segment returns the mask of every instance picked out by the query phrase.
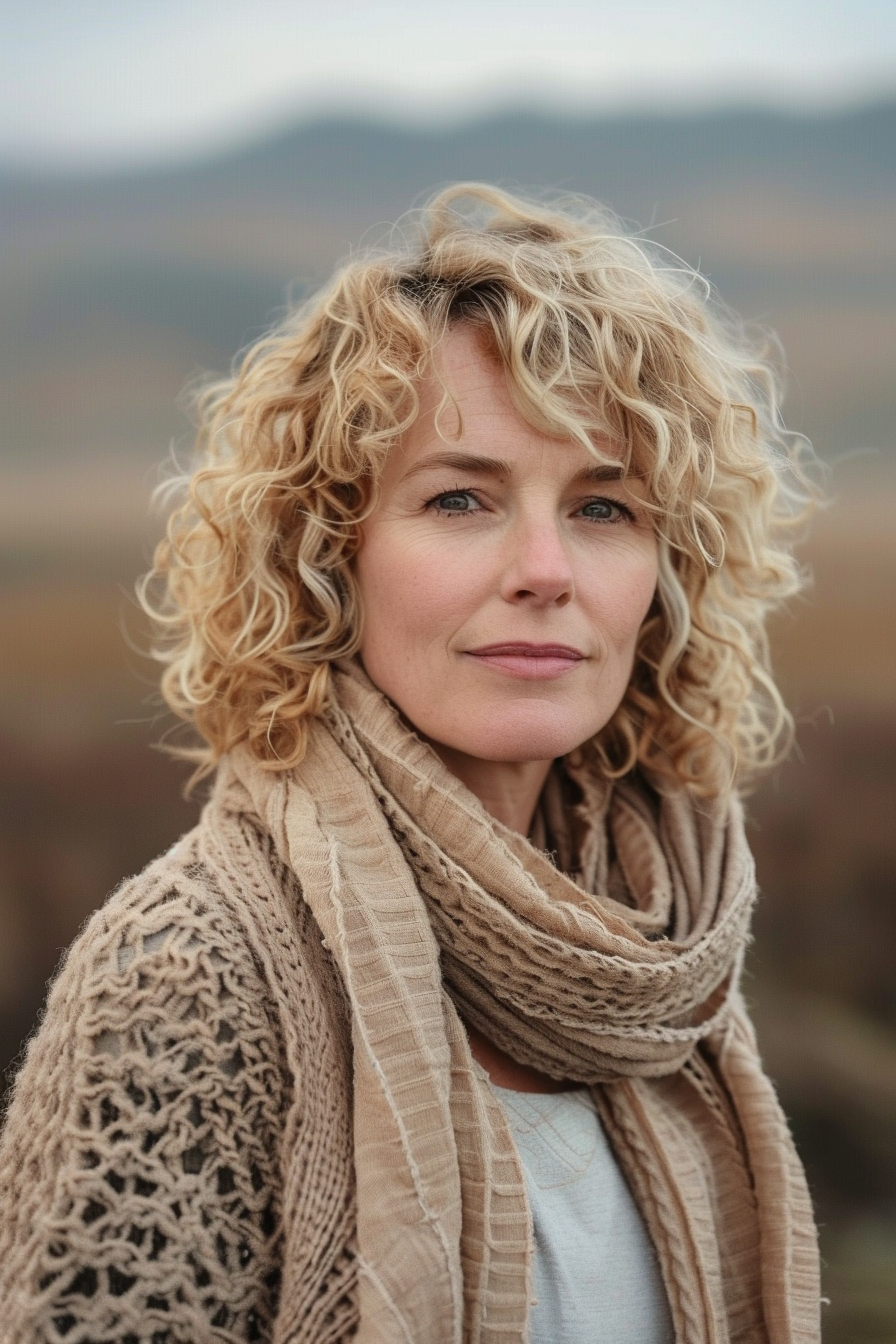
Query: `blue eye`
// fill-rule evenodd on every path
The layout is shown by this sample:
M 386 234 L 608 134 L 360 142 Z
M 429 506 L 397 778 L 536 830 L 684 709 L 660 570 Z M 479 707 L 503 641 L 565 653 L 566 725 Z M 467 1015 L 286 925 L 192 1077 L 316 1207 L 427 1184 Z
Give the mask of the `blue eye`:
M 477 502 L 469 491 L 454 491 L 437 496 L 432 502 L 438 511 L 446 513 L 462 513 L 471 512 L 476 506 Z
M 615 503 L 605 499 L 596 499 L 583 506 L 582 513 L 587 517 L 599 521 L 607 521 L 612 519 L 620 507 Z
M 634 523 L 634 514 L 627 504 L 623 504 L 621 500 L 611 500 L 605 499 L 588 500 L 588 504 L 583 504 L 580 513 L 593 523 Z

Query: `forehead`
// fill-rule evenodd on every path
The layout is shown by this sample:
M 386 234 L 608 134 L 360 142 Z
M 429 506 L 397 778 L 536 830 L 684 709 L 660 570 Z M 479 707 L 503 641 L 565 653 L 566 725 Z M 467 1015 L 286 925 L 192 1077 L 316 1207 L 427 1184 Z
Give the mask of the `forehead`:
M 590 434 L 586 440 L 538 428 L 515 406 L 504 366 L 475 328 L 460 326 L 449 331 L 433 355 L 431 372 L 418 382 L 419 414 L 387 453 L 377 476 L 378 507 L 387 507 L 397 492 L 425 493 L 427 489 L 457 487 L 462 478 L 466 486 L 489 479 L 516 485 L 528 491 L 545 487 L 552 491 L 616 483 L 635 499 L 648 500 L 647 484 L 631 471 L 626 448 L 606 435 Z
M 507 441 L 522 446 L 533 440 L 543 447 L 551 443 L 588 462 L 597 458 L 618 460 L 626 455 L 624 446 L 606 435 L 589 435 L 594 452 L 578 439 L 539 429 L 522 412 L 511 393 L 508 375 L 499 357 L 490 349 L 485 334 L 469 324 L 458 324 L 449 329 L 433 353 L 431 371 L 419 382 L 419 416 L 404 437 L 403 446 L 406 453 L 416 454 L 435 442 L 486 444 L 494 440 Z
M 433 351 L 431 372 L 423 381 L 422 391 L 428 401 L 440 400 L 446 389 L 456 397 L 462 397 L 466 400 L 492 402 L 505 408 L 512 408 L 505 374 L 498 357 L 489 347 L 485 333 L 467 323 L 458 323 L 450 327 Z

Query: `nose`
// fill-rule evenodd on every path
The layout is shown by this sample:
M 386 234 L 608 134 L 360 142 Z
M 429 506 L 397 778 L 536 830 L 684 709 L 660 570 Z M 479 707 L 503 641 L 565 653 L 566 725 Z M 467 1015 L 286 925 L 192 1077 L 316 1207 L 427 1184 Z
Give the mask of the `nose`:
M 518 519 L 507 538 L 506 562 L 502 578 L 501 593 L 505 600 L 534 607 L 565 606 L 574 597 L 574 573 L 567 549 L 557 518 L 543 516 L 538 518 Z

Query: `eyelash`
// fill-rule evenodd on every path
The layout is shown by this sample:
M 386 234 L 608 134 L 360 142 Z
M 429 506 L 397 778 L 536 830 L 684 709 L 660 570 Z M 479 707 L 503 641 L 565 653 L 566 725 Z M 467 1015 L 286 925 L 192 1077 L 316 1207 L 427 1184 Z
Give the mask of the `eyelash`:
M 455 496 L 468 495 L 481 505 L 477 490 L 469 487 L 457 487 L 448 491 L 442 491 L 427 501 L 425 508 L 442 517 L 459 517 L 479 510 L 442 510 L 434 507 L 442 500 Z M 614 498 L 595 496 L 580 507 L 585 508 L 593 504 L 606 504 L 619 511 L 627 521 L 634 522 L 636 517 L 633 512 L 626 504 Z M 595 519 L 590 521 L 612 524 L 621 520 L 617 518 L 611 519 Z

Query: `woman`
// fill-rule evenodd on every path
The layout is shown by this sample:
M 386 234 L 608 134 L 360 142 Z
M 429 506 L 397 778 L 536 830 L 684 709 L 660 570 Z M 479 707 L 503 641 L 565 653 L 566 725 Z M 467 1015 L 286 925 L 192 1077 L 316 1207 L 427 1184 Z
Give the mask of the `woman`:
M 202 738 L 191 756 L 215 784 L 199 826 L 105 903 L 69 953 L 19 1078 L 3 1141 L 0 1261 L 8 1337 L 17 1341 L 555 1341 L 806 1341 L 818 1339 L 817 1255 L 806 1186 L 737 989 L 755 884 L 735 792 L 775 759 L 789 721 L 766 666 L 765 615 L 799 586 L 788 545 L 803 479 L 779 427 L 772 375 L 710 312 L 697 279 L 624 236 L 595 208 L 544 209 L 474 186 L 438 196 L 406 251 L 352 263 L 202 400 L 201 459 L 155 563 L 166 700 Z

